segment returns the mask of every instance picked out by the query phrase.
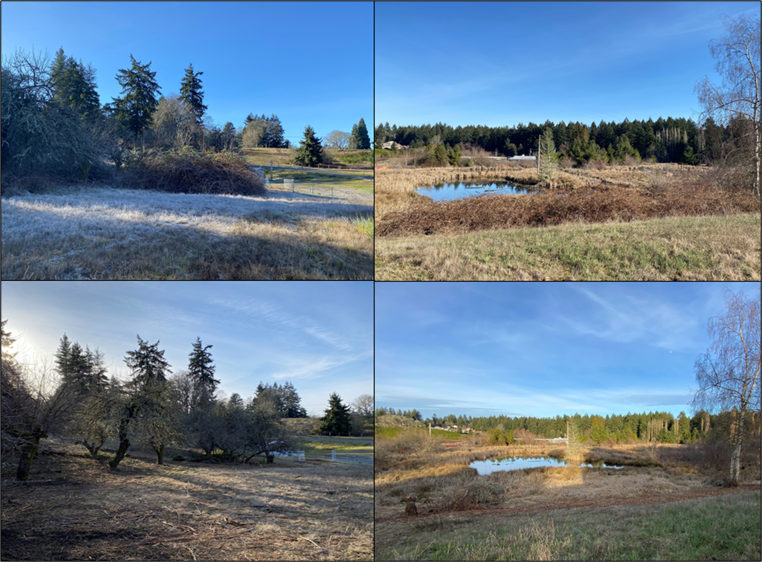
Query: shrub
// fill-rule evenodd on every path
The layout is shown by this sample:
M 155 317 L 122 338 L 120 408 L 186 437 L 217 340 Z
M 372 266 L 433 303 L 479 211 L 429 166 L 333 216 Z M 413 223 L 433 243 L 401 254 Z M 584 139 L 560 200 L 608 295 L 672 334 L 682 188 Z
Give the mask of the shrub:
M 203 153 L 188 147 L 166 151 L 152 150 L 135 156 L 128 165 L 129 173 L 125 181 L 126 185 L 131 187 L 181 193 L 209 194 L 266 195 L 265 181 L 261 176 L 250 169 L 249 165 L 241 156 L 225 151 L 217 153 Z

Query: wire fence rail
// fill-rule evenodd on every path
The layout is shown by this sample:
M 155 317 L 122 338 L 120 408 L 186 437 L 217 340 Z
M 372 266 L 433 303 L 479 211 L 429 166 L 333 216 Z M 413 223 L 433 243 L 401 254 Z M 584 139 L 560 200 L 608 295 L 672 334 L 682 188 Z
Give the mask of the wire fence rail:
M 317 184 L 304 182 L 300 183 L 296 182 L 292 179 L 285 179 L 280 182 L 268 182 L 267 188 L 295 193 L 303 193 L 315 196 L 339 198 L 365 203 L 372 204 L 374 199 L 372 191 L 348 187 L 328 186 L 324 186 Z

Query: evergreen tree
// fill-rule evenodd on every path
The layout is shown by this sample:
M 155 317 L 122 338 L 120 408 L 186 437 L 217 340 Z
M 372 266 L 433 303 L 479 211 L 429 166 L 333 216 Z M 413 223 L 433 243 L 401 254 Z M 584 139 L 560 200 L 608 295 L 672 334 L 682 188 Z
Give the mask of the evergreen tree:
M 604 441 L 608 440 L 609 438 L 608 432 L 606 431 L 604 421 L 601 416 L 593 416 L 591 421 L 592 421 L 591 429 L 590 433 L 590 437 L 597 445 Z
M 189 355 L 190 359 L 189 364 L 188 371 L 193 383 L 193 407 L 203 409 L 207 407 L 216 400 L 215 391 L 219 380 L 214 379 L 215 367 L 212 360 L 211 355 L 208 350 L 212 348 L 212 345 L 203 346 L 199 336 L 193 346 L 193 350 Z
M 157 93 L 161 90 L 155 80 L 156 73 L 149 70 L 151 63 L 142 66 L 130 55 L 132 64 L 130 69 L 120 69 L 116 79 L 122 88 L 122 97 L 113 98 L 113 110 L 117 121 L 122 129 L 138 137 L 142 135 L 144 130 L 150 126 L 153 114 L 158 104 Z
M 298 150 L 295 158 L 295 162 L 304 166 L 315 166 L 322 161 L 322 151 L 321 140 L 315 134 L 314 130 L 308 125 L 304 132 L 304 140 L 301 141 L 301 146 Z
M 348 144 L 348 148 L 351 150 L 359 149 L 358 128 L 358 124 L 353 125 Z
M 130 385 L 140 391 L 145 391 L 156 382 L 160 383 L 166 381 L 166 375 L 171 373 L 169 365 L 164 358 L 164 350 L 158 350 L 159 341 L 150 345 L 141 339 L 138 334 L 138 349 L 133 351 L 128 351 L 124 361 L 132 372 L 133 379 Z
M 698 163 L 697 158 L 691 146 L 686 146 L 686 147 L 683 153 L 682 162 L 689 165 L 695 165 Z
M 201 124 L 204 113 L 208 107 L 203 104 L 204 91 L 201 88 L 201 81 L 199 77 L 204 72 L 198 72 L 194 73 L 192 63 L 185 71 L 185 75 L 181 83 L 180 96 L 183 99 L 190 105 L 195 116 L 197 124 Z
M 77 62 L 71 57 L 66 57 L 62 48 L 60 48 L 50 70 L 50 75 L 53 88 L 53 100 L 66 107 L 73 109 L 83 118 L 93 118 L 98 116 L 100 112 L 100 103 L 95 81 L 95 70 L 91 67 L 85 68 L 81 61 Z
M 357 148 L 363 150 L 370 149 L 370 140 L 367 128 L 363 118 L 362 117 L 357 125 L 356 134 Z
M 55 358 L 56 369 L 62 380 L 66 380 L 70 379 L 71 369 L 70 365 L 71 361 L 71 349 L 72 345 L 65 332 L 63 336 L 60 340 L 59 346 L 54 356 Z
M 348 435 L 351 430 L 351 423 L 350 408 L 342 403 L 341 399 L 337 393 L 331 393 L 329 400 L 329 408 L 325 410 L 325 416 L 321 419 L 323 423 L 320 428 L 320 431 L 329 433 L 333 435 L 340 435 L 344 434 Z

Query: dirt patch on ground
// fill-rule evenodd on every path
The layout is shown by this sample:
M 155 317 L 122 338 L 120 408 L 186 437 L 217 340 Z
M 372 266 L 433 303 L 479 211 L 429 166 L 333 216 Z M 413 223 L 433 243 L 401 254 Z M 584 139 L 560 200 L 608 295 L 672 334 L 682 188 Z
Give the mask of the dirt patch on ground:
M 692 499 L 759 490 L 759 485 L 745 485 L 734 488 L 726 488 L 695 490 L 678 494 L 663 494 L 611 499 L 581 499 L 514 507 L 506 507 L 498 508 L 483 506 L 464 510 L 447 512 L 433 511 L 419 513 L 418 520 L 424 521 L 428 518 L 461 518 L 488 514 L 492 516 L 506 516 L 535 513 L 557 510 L 563 510 L 581 508 L 594 508 L 614 506 L 639 505 L 682 501 Z M 381 524 L 410 519 L 402 513 L 389 516 L 376 518 L 376 524 Z
M 342 465 L 315 460 L 300 464 L 291 459 L 276 459 L 276 465 L 250 466 L 210 466 L 178 461 L 159 466 L 142 459 L 126 458 L 116 472 L 108 470 L 105 456 L 93 460 L 70 448 L 65 455 L 43 455 L 35 461 L 31 481 L 20 484 L 12 479 L 12 467 L 3 466 L 2 497 L 2 559 L 7 560 L 197 560 L 371 560 L 373 556 L 373 492 L 372 467 L 364 465 Z

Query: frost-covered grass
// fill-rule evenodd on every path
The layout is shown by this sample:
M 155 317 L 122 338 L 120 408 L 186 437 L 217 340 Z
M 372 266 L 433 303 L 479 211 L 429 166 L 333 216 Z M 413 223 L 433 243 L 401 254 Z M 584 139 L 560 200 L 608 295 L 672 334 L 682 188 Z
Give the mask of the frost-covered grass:
M 372 241 L 352 223 L 360 216 L 372 217 L 373 207 L 335 199 L 272 191 L 267 197 L 179 194 L 121 189 L 88 187 L 63 189 L 51 194 L 29 194 L 2 199 L 2 279 L 373 279 Z

